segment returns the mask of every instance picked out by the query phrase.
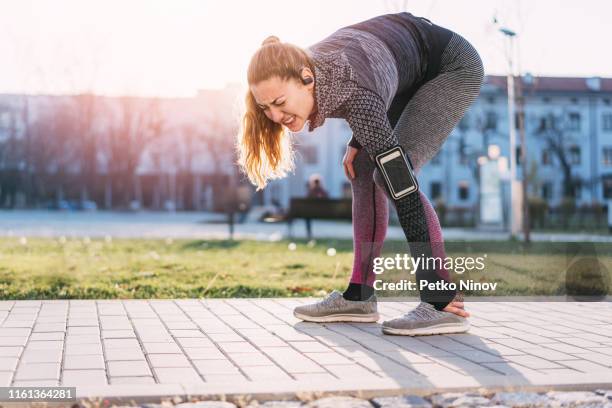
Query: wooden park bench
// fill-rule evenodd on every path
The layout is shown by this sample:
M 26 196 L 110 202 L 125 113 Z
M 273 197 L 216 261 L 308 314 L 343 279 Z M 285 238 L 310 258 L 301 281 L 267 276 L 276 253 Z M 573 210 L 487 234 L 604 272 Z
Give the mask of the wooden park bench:
M 308 240 L 312 239 L 312 219 L 335 220 L 352 220 L 352 199 L 348 198 L 342 199 L 320 198 L 291 198 L 290 203 L 289 210 L 287 214 L 286 219 L 289 229 L 289 236 L 292 237 L 292 225 L 294 220 L 300 218 L 305 220 Z

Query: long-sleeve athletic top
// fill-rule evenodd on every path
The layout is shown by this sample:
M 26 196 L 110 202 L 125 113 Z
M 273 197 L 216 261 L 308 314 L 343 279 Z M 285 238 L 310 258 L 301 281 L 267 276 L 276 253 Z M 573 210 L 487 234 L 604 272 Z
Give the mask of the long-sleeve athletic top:
M 359 148 L 364 147 L 371 156 L 398 144 L 397 137 L 393 132 L 389 117 L 395 102 L 403 102 L 425 82 L 437 75 L 441 53 L 452 35 L 451 31 L 433 24 L 429 20 L 406 13 L 398 13 L 379 16 L 338 30 L 323 40 L 307 48 L 314 62 L 315 90 L 315 111 L 309 118 L 309 132 L 321 126 L 327 118 L 345 118 L 354 134 L 349 145 Z

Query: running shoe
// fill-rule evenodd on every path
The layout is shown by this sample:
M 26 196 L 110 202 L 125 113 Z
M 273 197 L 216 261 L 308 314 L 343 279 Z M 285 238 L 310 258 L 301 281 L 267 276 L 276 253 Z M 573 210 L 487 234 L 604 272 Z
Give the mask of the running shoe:
M 415 336 L 422 335 L 428 335 L 458 333 L 469 331 L 470 324 L 467 319 L 450 312 L 440 311 L 436 310 L 431 304 L 422 301 L 416 308 L 400 317 L 390 320 L 382 322 L 382 332 L 386 334 Z
M 375 322 L 379 319 L 379 315 L 377 311 L 377 302 L 374 294 L 365 301 L 353 301 L 344 299 L 341 292 L 334 290 L 326 297 L 320 301 L 312 304 L 304 305 L 295 307 L 294 312 L 294 316 L 305 321 L 314 322 Z

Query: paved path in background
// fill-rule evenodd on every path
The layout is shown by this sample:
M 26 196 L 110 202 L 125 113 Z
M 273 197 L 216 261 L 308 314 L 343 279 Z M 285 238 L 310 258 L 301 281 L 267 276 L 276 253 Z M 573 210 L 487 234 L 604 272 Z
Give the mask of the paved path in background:
M 228 239 L 229 229 L 224 215 L 215 213 L 197 212 L 166 213 L 162 212 L 79 212 L 39 211 L 26 210 L 4 211 L 0 210 L 0 236 L 19 237 L 23 236 L 56 237 L 81 237 L 146 238 Z M 285 223 L 273 224 L 250 221 L 235 226 L 235 239 L 279 240 L 288 237 L 288 228 Z M 509 236 L 508 232 L 460 228 L 444 228 L 444 236 L 446 240 L 479 240 L 507 240 Z M 352 226 L 350 222 L 340 222 L 316 220 L 313 223 L 313 235 L 318 238 L 352 239 Z M 612 242 L 612 235 L 580 233 L 532 233 L 532 241 L 565 241 Z M 305 223 L 299 219 L 293 226 L 293 236 L 297 238 L 306 238 Z M 387 233 L 387 239 L 404 239 L 404 234 L 399 226 L 391 225 Z
M 361 390 L 372 395 L 402 392 L 424 393 L 444 389 L 469 389 L 473 387 L 515 387 L 582 386 L 589 389 L 610 387 L 612 383 L 612 303 L 477 302 L 467 304 L 473 315 L 471 331 L 466 334 L 420 337 L 388 336 L 381 333 L 379 324 L 317 324 L 301 322 L 292 316 L 292 307 L 314 299 L 268 298 L 264 299 L 104 300 L 0 301 L 0 386 L 19 385 L 75 385 L 79 396 L 116 396 L 145 397 L 182 395 L 251 394 L 274 396 L 309 391 L 346 391 Z M 405 312 L 416 305 L 409 302 L 380 302 L 379 307 L 383 319 Z

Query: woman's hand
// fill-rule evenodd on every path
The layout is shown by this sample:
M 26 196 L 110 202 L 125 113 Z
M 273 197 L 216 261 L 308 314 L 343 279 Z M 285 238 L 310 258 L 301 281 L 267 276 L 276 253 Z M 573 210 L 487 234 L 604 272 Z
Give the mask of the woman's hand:
M 355 174 L 353 166 L 353 161 L 360 149 L 351 146 L 347 146 L 347 149 L 343 158 L 342 162 L 344 170 L 346 177 L 350 180 L 354 179 L 356 175 Z
M 470 316 L 469 312 L 465 311 L 464 308 L 464 303 L 461 301 L 453 301 L 443 309 L 443 311 L 450 312 L 466 318 Z

